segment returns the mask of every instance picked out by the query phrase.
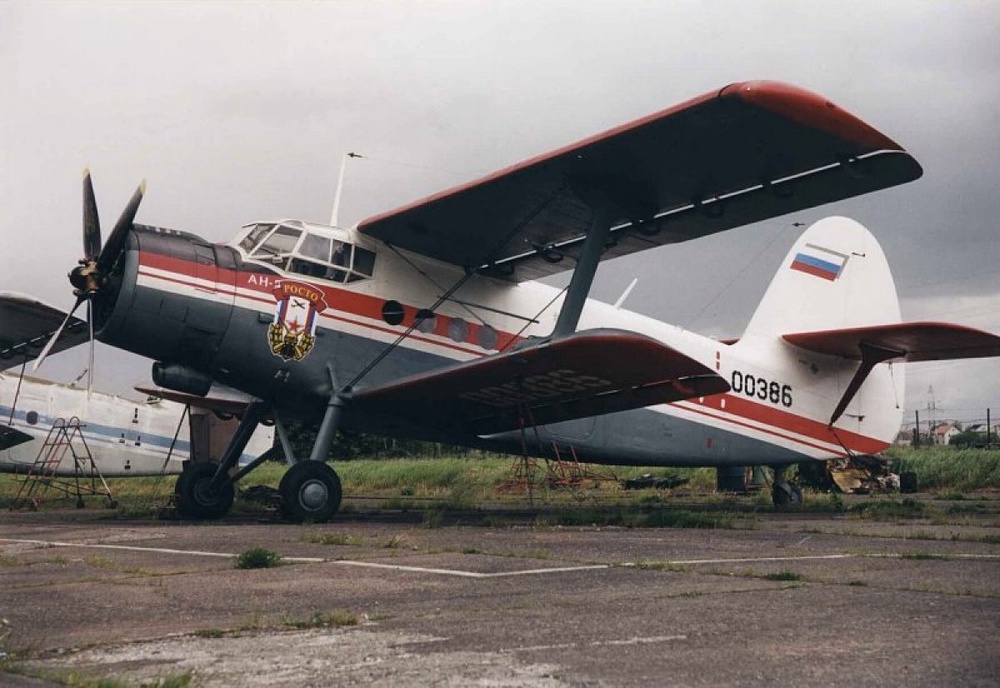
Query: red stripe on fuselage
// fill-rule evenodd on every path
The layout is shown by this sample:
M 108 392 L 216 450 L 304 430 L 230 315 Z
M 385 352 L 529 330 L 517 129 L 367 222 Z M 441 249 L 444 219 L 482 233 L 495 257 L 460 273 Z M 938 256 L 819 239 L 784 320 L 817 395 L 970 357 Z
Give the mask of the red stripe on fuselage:
M 360 322 L 344 316 L 354 316 L 382 322 L 382 308 L 387 299 L 355 293 L 349 290 L 318 284 L 303 276 L 287 276 L 276 273 L 239 271 L 217 268 L 219 280 L 210 289 L 192 281 L 206 279 L 198 274 L 196 264 L 189 261 L 156 253 L 140 251 L 139 274 L 206 291 L 248 299 L 273 307 L 276 302 L 271 290 L 278 281 L 301 281 L 321 291 L 330 307 L 321 314 L 321 318 L 330 318 L 395 335 L 401 334 L 401 329 Z M 467 321 L 468 335 L 465 345 L 431 338 L 415 330 L 409 338 L 469 354 L 486 355 L 490 351 L 475 348 L 482 325 Z M 443 338 L 449 337 L 448 325 L 451 319 L 445 316 L 437 316 L 433 334 Z M 523 338 L 507 332 L 498 331 L 496 347 L 500 350 Z M 417 307 L 403 304 L 405 323 L 414 322 L 418 311 Z M 144 267 L 168 272 L 170 277 L 142 271 Z M 250 290 L 256 295 L 240 294 L 239 290 Z
M 846 446 L 850 451 L 865 454 L 877 453 L 890 445 L 886 442 L 839 428 L 831 429 L 827 424 L 785 411 L 751 401 L 735 395 L 725 394 L 705 398 L 702 403 L 691 400 L 674 404 L 679 407 L 718 420 L 729 422 L 824 451 L 830 451 L 827 447 L 802 440 L 801 437 L 837 446 Z M 744 420 L 762 424 L 764 428 L 743 421 Z M 846 450 L 834 453 L 846 455 Z M 791 436 L 783 433 L 791 433 L 800 437 Z

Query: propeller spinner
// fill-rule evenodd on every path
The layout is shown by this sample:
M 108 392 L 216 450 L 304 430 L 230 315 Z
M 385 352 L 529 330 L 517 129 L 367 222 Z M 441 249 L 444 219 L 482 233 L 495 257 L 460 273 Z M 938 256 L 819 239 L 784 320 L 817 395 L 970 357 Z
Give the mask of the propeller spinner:
M 34 363 L 33 370 L 37 370 L 62 333 L 64 328 L 77 309 L 85 300 L 88 304 L 88 321 L 90 329 L 90 365 L 88 371 L 88 390 L 91 386 L 94 351 L 94 316 L 93 301 L 107 284 L 113 269 L 126 244 L 127 238 L 145 191 L 145 180 L 140 184 L 118 219 L 107 241 L 103 246 L 96 200 L 90 173 L 89 169 L 84 171 L 83 188 L 83 245 L 84 257 L 68 276 L 76 297 L 76 302 L 60 326 L 44 348 Z

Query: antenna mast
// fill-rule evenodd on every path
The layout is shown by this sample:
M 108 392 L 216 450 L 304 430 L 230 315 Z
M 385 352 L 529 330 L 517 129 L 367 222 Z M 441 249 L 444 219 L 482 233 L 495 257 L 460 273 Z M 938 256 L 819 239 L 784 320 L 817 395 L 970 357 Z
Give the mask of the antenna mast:
M 353 152 L 348 152 L 343 155 L 340 167 L 331 216 L 330 225 L 336 227 L 338 224 L 339 209 L 347 162 L 348 158 L 362 158 L 362 156 Z

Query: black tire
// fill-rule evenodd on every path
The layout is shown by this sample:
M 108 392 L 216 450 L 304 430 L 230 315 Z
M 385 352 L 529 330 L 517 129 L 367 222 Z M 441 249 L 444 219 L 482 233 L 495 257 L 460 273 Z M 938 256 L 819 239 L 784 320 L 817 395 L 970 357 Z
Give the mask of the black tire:
M 800 505 L 802 502 L 802 492 L 799 486 L 788 483 L 782 483 L 773 485 L 772 492 L 772 500 L 775 507 L 779 509 Z
M 324 462 L 312 460 L 304 460 L 290 467 L 280 481 L 279 490 L 282 501 L 282 511 L 286 518 L 294 522 L 312 522 L 321 523 L 330 520 L 339 509 L 342 497 L 342 489 L 340 480 L 336 472 Z
M 228 513 L 234 501 L 235 489 L 232 482 L 226 481 L 215 490 L 211 490 L 210 483 L 218 468 L 218 464 L 213 462 L 197 462 L 189 464 L 178 478 L 175 487 L 177 509 L 185 517 L 201 520 L 212 520 L 221 518 Z

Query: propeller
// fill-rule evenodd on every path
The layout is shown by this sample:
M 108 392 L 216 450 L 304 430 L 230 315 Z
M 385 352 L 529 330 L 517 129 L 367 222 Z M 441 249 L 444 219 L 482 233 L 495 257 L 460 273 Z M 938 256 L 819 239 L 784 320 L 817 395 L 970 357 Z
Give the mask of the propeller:
M 95 314 L 94 301 L 108 282 L 113 269 L 126 245 L 127 238 L 145 191 L 145 181 L 141 182 L 118 219 L 106 243 L 102 244 L 101 231 L 95 195 L 89 169 L 85 169 L 83 180 L 83 248 L 84 256 L 68 275 L 76 300 L 71 310 L 40 353 L 33 366 L 33 371 L 38 369 L 61 335 L 67 324 L 81 304 L 86 301 L 88 306 L 87 317 L 90 335 L 90 364 L 88 370 L 88 393 L 92 385 L 92 377 L 94 353 L 94 320 Z

